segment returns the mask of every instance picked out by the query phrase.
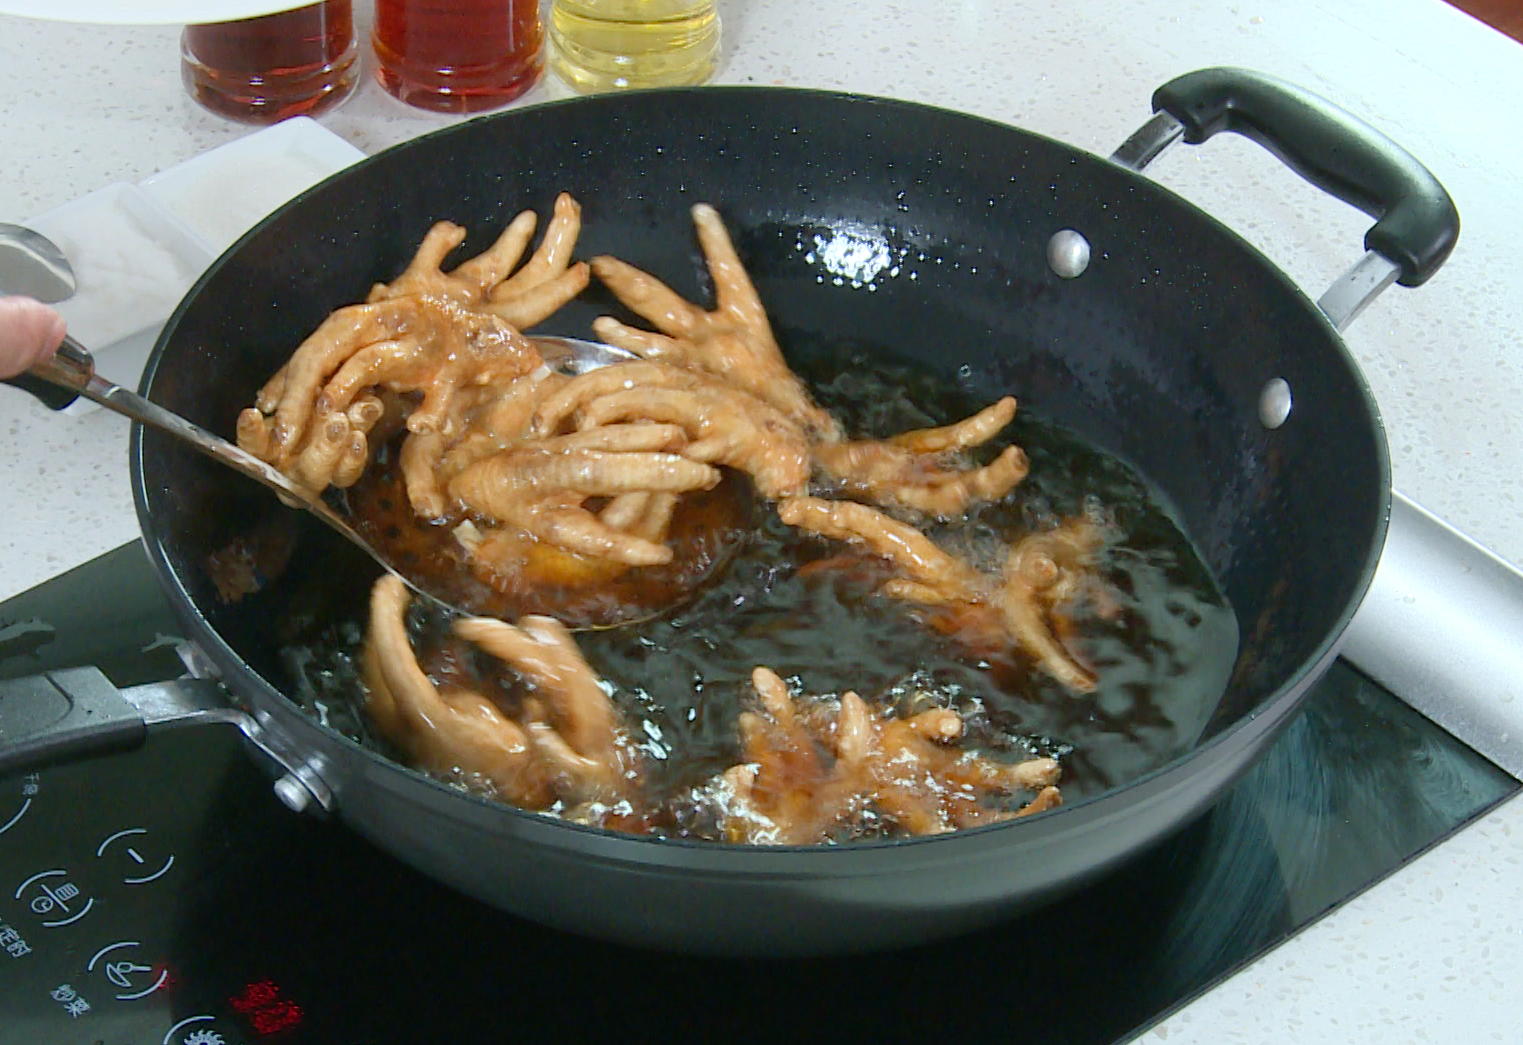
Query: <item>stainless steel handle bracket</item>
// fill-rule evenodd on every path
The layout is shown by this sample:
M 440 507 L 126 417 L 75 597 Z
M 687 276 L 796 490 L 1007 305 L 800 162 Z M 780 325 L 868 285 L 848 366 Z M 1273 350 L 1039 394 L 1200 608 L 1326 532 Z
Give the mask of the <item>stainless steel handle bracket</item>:
M 1129 137 L 1110 157 L 1111 161 L 1134 171 L 1141 172 L 1170 147 L 1182 139 L 1185 129 L 1182 123 L 1166 112 L 1159 112 Z
M 1318 305 L 1340 333 L 1381 293 L 1396 281 L 1401 271 L 1400 265 L 1371 249 L 1343 274 L 1334 281 L 1319 300 Z
M 269 712 L 259 711 L 251 715 L 225 707 L 225 692 L 222 699 L 224 709 L 237 716 L 231 719 L 259 750 L 272 761 L 281 774 L 274 782 L 273 789 L 280 801 L 295 812 L 331 813 L 334 807 L 335 793 L 323 777 L 324 763 L 320 756 L 303 754 L 298 744 L 287 736 Z M 223 692 L 219 683 L 214 683 L 220 674 L 214 662 L 195 643 L 183 643 L 179 649 L 180 658 L 192 676 L 206 684 L 216 685 L 219 692 Z
M 236 726 L 257 749 L 272 762 L 279 775 L 273 789 L 280 800 L 295 811 L 309 811 L 324 814 L 333 812 L 334 792 L 322 777 L 323 764 L 320 757 L 305 754 L 297 743 L 285 734 L 267 711 L 251 714 L 228 704 L 227 693 L 219 683 L 209 678 L 188 678 L 134 687 L 122 692 L 123 696 L 139 710 L 149 730 L 199 724 L 230 724 Z

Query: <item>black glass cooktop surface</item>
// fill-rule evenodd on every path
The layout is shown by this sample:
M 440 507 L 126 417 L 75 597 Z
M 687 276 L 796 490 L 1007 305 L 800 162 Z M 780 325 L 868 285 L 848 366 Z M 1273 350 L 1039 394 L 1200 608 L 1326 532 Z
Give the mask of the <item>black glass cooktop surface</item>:
M 656 954 L 567 936 L 491 910 L 421 877 L 334 822 L 294 814 L 281 805 L 231 727 L 201 727 L 157 734 L 141 750 L 0 781 L 0 1045 L 195 1045 L 744 1040 L 917 1042 L 954 1040 L 1107 1043 L 1130 1037 L 1510 794 L 1518 783 L 1342 662 L 1314 690 L 1301 713 L 1264 759 L 1205 816 L 1140 860 L 1041 912 L 950 942 L 887 954 L 803 961 L 730 961 Z M 138 546 L 132 544 L 0 605 L 0 679 L 92 663 L 122 686 L 176 676 L 175 625 Z

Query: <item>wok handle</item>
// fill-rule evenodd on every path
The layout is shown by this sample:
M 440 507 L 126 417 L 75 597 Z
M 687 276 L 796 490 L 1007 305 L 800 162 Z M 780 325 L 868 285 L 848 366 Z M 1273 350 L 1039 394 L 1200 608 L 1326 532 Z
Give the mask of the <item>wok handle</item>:
M 1262 145 L 1308 181 L 1378 220 L 1366 234 L 1365 245 L 1400 268 L 1399 284 L 1420 286 L 1443 264 L 1454 247 L 1459 231 L 1459 217 L 1452 199 L 1433 174 L 1411 154 L 1371 126 L 1327 100 L 1294 85 L 1254 71 L 1236 68 L 1210 68 L 1186 74 L 1163 85 L 1153 94 L 1152 105 L 1182 123 L 1186 143 L 1199 144 L 1222 130 L 1238 133 Z
M 94 667 L 59 670 L 0 682 L 0 777 L 77 759 L 129 751 L 141 746 L 151 729 L 207 722 L 227 722 L 244 727 L 246 715 L 228 706 L 221 688 L 209 680 L 183 679 L 121 691 Z
M 29 770 L 49 763 L 134 749 L 143 743 L 147 730 L 144 717 L 97 669 L 69 669 L 0 683 L 0 775 Z

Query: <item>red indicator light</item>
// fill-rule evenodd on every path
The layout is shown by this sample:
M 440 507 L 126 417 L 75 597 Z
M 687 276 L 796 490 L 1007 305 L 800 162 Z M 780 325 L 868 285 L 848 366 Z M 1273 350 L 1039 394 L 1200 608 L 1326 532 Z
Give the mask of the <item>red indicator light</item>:
M 266 1036 L 299 1026 L 303 1016 L 302 1008 L 280 995 L 280 988 L 272 981 L 266 980 L 246 985 L 240 993 L 229 999 L 229 1004 L 233 1009 L 246 1017 L 257 1035 Z

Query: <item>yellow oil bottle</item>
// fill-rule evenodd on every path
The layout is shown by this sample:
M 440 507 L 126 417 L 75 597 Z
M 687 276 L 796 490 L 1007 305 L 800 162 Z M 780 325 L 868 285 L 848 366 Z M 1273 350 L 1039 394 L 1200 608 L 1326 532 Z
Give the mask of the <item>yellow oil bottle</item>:
M 720 26 L 716 0 L 553 0 L 549 20 L 550 68 L 577 92 L 586 93 L 638 88 L 702 84 L 712 75 L 719 56 Z

